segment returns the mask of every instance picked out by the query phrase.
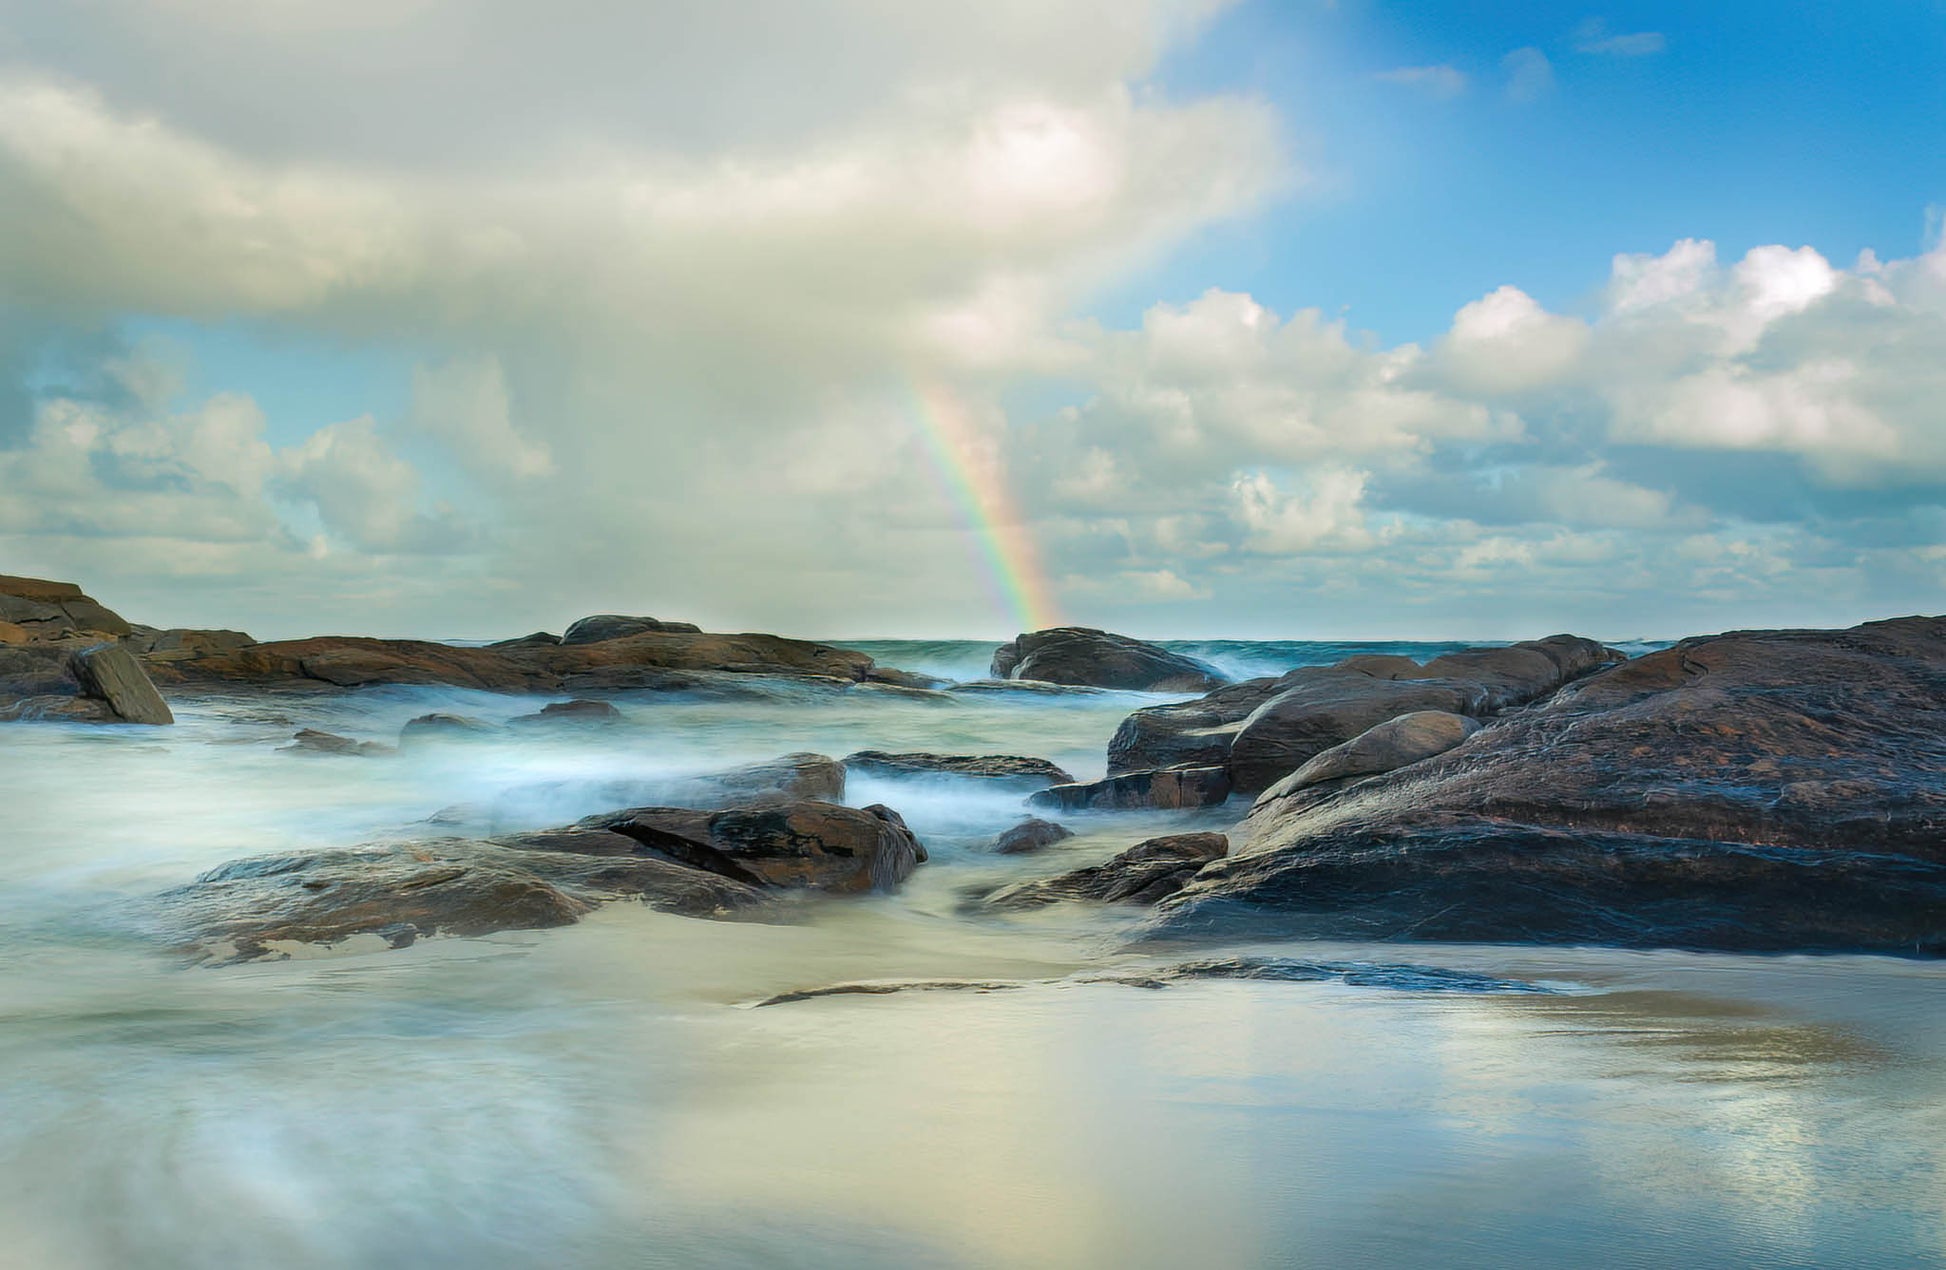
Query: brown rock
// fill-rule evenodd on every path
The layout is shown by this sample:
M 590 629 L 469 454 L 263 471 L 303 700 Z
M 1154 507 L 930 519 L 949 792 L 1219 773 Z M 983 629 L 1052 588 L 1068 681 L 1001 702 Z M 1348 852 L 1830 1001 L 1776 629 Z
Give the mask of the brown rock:
M 1008 755 L 948 755 L 925 752 L 891 753 L 880 751 L 860 751 L 847 756 L 844 761 L 847 768 L 857 773 L 874 776 L 910 777 L 940 775 L 966 777 L 1026 788 L 1039 788 L 1054 784 L 1072 783 L 1075 777 L 1046 759 Z
M 583 821 L 580 827 L 607 829 L 631 838 L 674 861 L 714 872 L 747 884 L 846 893 L 893 889 L 925 858 L 924 850 L 896 812 L 880 805 L 859 809 L 818 801 L 776 801 L 710 812 L 673 808 L 643 808 Z
M 1029 818 L 1001 833 L 991 848 L 997 854 L 1020 854 L 1038 851 L 1053 843 L 1073 837 L 1073 832 L 1059 824 L 1039 818 Z
M 1266 791 L 1272 796 L 1280 796 L 1323 783 L 1392 771 L 1451 749 L 1481 729 L 1479 721 L 1462 715 L 1435 711 L 1417 711 L 1386 720 L 1349 741 L 1322 752 Z
M 701 629 L 692 623 L 664 621 L 650 617 L 635 617 L 609 614 L 585 617 L 571 624 L 557 642 L 567 645 L 588 644 L 650 632 L 667 633 L 697 633 Z

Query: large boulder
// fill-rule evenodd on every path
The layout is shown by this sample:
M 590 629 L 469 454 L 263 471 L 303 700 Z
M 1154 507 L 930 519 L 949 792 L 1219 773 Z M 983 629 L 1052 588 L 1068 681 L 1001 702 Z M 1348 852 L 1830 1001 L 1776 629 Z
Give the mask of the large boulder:
M 571 624 L 557 642 L 568 645 L 594 643 L 646 633 L 698 633 L 701 629 L 692 623 L 663 621 L 652 617 L 605 614 L 585 617 Z
M 950 776 L 969 778 L 1023 788 L 1042 788 L 1049 785 L 1073 783 L 1074 776 L 1046 759 L 1007 755 L 947 755 L 924 752 L 892 753 L 881 751 L 860 751 L 846 756 L 844 763 L 847 769 L 861 775 L 888 777 Z
M 1136 639 L 1089 628 L 1063 627 L 1023 634 L 994 652 L 990 674 L 999 679 L 1022 679 L 1124 690 L 1164 692 L 1207 692 L 1225 683 L 1225 677 L 1209 665 Z
M 1229 752 L 1228 765 L 1236 790 L 1257 793 L 1325 751 L 1351 740 L 1378 724 L 1407 713 L 1426 711 L 1465 713 L 1478 708 L 1478 697 L 1471 685 L 1440 680 L 1387 680 L 1356 674 L 1315 677 L 1269 699 L 1242 721 Z
M 991 849 L 997 854 L 1024 854 L 1039 851 L 1052 844 L 1073 837 L 1072 831 L 1057 823 L 1035 817 L 1030 817 L 1002 832 L 994 841 Z
M 1393 771 L 1450 749 L 1480 730 L 1482 724 L 1468 716 L 1438 711 L 1416 711 L 1384 721 L 1348 741 L 1320 753 L 1270 788 L 1279 796 L 1332 782 Z
M 105 702 L 123 722 L 151 725 L 167 725 L 175 722 L 172 712 L 138 661 L 126 650 L 116 645 L 102 645 L 80 651 L 74 655 L 75 672 L 87 695 Z
M 1838 631 L 1743 632 L 1688 641 L 1579 681 L 1545 704 L 1508 717 L 1445 753 L 1325 792 L 1279 785 L 1260 798 L 1239 832 L 1239 854 L 1207 868 L 1159 913 L 1165 930 L 1279 933 L 1292 936 L 1606 943 L 1748 949 L 1856 949 L 1910 953 L 1946 953 L 1946 618 L 1907 618 Z
M 1079 900 L 1108 903 L 1153 904 L 1177 892 L 1205 865 L 1226 855 L 1229 840 L 1217 833 L 1188 833 L 1146 840 L 1103 863 L 1048 878 L 1013 884 L 988 895 L 986 903 L 1005 908 L 1030 908 L 1058 902 Z

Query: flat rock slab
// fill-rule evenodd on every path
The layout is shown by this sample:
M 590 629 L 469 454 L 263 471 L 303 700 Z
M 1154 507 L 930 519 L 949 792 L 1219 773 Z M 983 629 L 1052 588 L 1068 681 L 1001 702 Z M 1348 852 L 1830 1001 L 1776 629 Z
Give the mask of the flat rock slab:
M 75 674 L 89 695 L 106 702 L 121 721 L 149 725 L 167 725 L 175 723 L 172 712 L 140 664 L 130 653 L 116 645 L 106 645 L 80 651 L 74 657 Z

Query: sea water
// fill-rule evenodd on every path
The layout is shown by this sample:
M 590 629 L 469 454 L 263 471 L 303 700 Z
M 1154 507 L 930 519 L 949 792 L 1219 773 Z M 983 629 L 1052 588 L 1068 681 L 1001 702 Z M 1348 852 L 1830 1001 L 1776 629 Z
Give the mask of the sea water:
M 571 928 L 223 968 L 189 967 L 158 927 L 155 895 L 229 858 L 427 834 L 441 808 L 486 807 L 507 827 L 552 824 L 621 805 L 662 779 L 801 750 L 907 749 L 1043 755 L 1088 779 L 1136 695 L 919 697 L 792 690 L 730 702 L 649 693 L 619 697 L 620 725 L 539 735 L 521 728 L 370 759 L 280 753 L 298 726 L 391 742 L 407 718 L 441 709 L 496 722 L 537 709 L 537 701 L 438 688 L 181 699 L 174 729 L 0 726 L 0 1267 L 996 1266 L 1902 1266 L 1946 1263 L 1946 975 L 1936 963 L 1869 957 L 1759 957 L 1555 948 L 1270 943 L 1194 950 L 1448 967 L 1551 988 L 1547 993 L 1455 993 L 1319 982 L 1085 983 L 1183 957 L 1128 940 L 1129 915 L 1078 906 L 995 915 L 972 898 L 1002 883 L 1091 863 L 1148 835 L 1233 824 L 1241 810 L 1072 819 L 1079 836 L 1034 857 L 998 857 L 984 848 L 1023 813 L 1020 796 L 964 781 L 851 780 L 848 802 L 887 802 L 904 813 L 933 856 L 897 894 L 822 904 L 803 925 L 699 922 L 617 902 Z M 1233 673 L 1266 673 L 1366 650 L 1435 655 L 1441 646 L 1185 645 Z M 883 662 L 965 679 L 982 673 L 991 643 L 870 644 Z M 773 993 L 859 980 L 991 980 L 1017 988 L 826 997 L 758 1008 Z

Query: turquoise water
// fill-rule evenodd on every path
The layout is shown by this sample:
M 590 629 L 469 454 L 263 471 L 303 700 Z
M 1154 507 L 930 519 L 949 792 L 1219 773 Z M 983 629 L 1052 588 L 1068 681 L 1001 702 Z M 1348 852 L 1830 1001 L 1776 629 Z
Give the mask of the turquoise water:
M 490 804 L 505 823 L 545 824 L 605 809 L 668 776 L 799 749 L 913 748 L 1040 754 L 1092 776 L 1116 722 L 1145 697 L 919 699 L 796 692 L 730 704 L 647 694 L 621 698 L 621 727 L 545 738 L 515 731 L 374 760 L 278 754 L 298 725 L 389 741 L 412 715 L 445 708 L 495 721 L 533 710 L 535 700 L 420 689 L 181 703 L 174 730 L 0 727 L 0 796 L 9 810 L 0 892 L 0 1267 L 1030 1266 L 1908 1266 L 1946 1263 L 1946 979 L 1937 962 L 1462 946 L 1240 945 L 1192 950 L 1438 965 L 1540 984 L 1552 993 L 1463 995 L 1320 983 L 1199 982 L 1158 990 L 1078 981 L 1103 969 L 1141 969 L 1187 954 L 1124 944 L 1125 916 L 1075 907 L 999 916 L 968 905 L 991 886 L 1094 861 L 1158 831 L 1224 826 L 1242 811 L 1075 821 L 1081 835 L 1038 857 L 994 857 L 985 843 L 1022 813 L 1018 798 L 947 782 L 854 781 L 848 802 L 886 801 L 905 813 L 934 855 L 899 894 L 825 905 L 807 926 L 708 923 L 617 903 L 577 927 L 217 970 L 187 969 L 156 940 L 152 895 L 236 855 L 425 833 L 424 817 L 455 803 Z M 790 989 L 877 978 L 978 978 L 1027 984 L 1015 990 L 824 998 L 758 1009 L 751 1003 Z M 964 665 L 972 645 L 927 654 Z M 1286 650 L 1242 650 L 1270 667 Z

